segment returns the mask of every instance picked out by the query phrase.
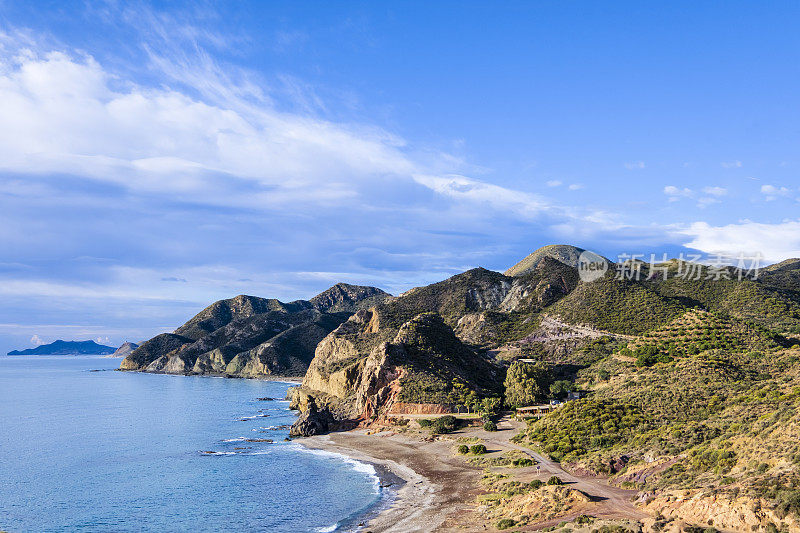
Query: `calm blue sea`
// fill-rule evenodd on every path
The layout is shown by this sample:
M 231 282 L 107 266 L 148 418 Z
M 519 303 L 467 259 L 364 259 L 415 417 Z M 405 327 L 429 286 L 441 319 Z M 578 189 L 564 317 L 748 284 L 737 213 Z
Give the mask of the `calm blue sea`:
M 252 380 L 156 375 L 113 371 L 120 360 L 94 357 L 0 357 L 0 531 L 329 531 L 364 512 L 378 501 L 380 488 L 372 467 L 331 454 L 307 451 L 298 444 L 283 441 L 295 416 L 283 399 L 290 384 Z M 274 443 L 246 442 L 252 438 L 274 439 Z M 275 397 L 282 401 L 256 401 L 260 397 Z

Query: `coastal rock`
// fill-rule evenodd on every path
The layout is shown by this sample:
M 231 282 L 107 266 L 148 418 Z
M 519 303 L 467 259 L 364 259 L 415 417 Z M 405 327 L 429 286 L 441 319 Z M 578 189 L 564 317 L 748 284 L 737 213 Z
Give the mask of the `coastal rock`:
M 363 421 L 387 416 L 392 413 L 395 405 L 401 412 L 452 412 L 454 408 L 454 383 L 460 383 L 483 394 L 491 394 L 499 378 L 498 369 L 462 343 L 439 315 L 434 313 L 422 313 L 403 324 L 389 341 L 380 341 L 393 330 L 381 328 L 374 332 L 373 325 L 380 323 L 377 309 L 357 313 L 320 343 L 302 385 L 293 392 L 292 406 L 303 411 L 310 405 L 325 405 L 337 420 Z

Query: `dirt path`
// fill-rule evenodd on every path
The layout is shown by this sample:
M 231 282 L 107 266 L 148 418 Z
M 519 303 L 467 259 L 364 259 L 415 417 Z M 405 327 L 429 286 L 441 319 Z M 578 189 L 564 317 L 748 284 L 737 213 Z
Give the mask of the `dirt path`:
M 304 439 L 299 442 L 308 447 L 334 451 L 385 468 L 397 477 L 391 478 L 381 474 L 383 486 L 390 486 L 395 495 L 393 505 L 368 521 L 365 530 L 375 532 L 451 532 L 494 531 L 494 523 L 487 521 L 477 509 L 477 496 L 484 492 L 479 483 L 482 476 L 482 469 L 469 465 L 464 458 L 453 453 L 454 441 L 447 439 L 428 441 L 417 436 L 398 434 L 392 431 L 381 432 L 369 435 L 364 429 Z M 599 479 L 575 476 L 567 472 L 558 464 L 524 447 L 509 441 L 524 427 L 523 423 L 507 417 L 499 421 L 497 432 L 489 432 L 475 427 L 460 431 L 452 437 L 467 436 L 482 439 L 490 452 L 518 450 L 535 459 L 541 469 L 522 469 L 514 473 L 528 479 L 536 478 L 545 480 L 554 474 L 570 486 L 582 491 L 595 501 L 590 514 L 597 517 L 639 519 L 648 516 L 636 509 L 631 500 L 636 492 L 611 486 Z M 534 530 L 553 525 L 564 520 L 575 519 L 574 515 L 562 515 L 557 519 L 526 526 L 524 530 Z
M 559 464 L 529 449 L 511 442 L 510 438 L 524 428 L 525 424 L 510 417 L 505 417 L 498 423 L 498 433 L 486 433 L 486 436 L 481 436 L 488 444 L 522 451 L 536 460 L 541 469 L 539 473 L 545 477 L 556 475 L 567 484 L 585 493 L 599 503 L 598 509 L 592 514 L 605 517 L 619 517 L 639 519 L 649 516 L 641 511 L 631 502 L 638 492 L 634 490 L 628 490 L 612 486 L 600 479 L 573 475 L 564 470 Z

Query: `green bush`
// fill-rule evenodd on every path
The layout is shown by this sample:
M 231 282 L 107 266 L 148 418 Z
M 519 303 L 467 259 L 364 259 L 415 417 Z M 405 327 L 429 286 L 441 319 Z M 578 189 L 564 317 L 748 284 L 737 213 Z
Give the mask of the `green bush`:
M 545 485 L 545 483 L 540 480 L 536 479 L 533 479 L 529 484 L 530 488 L 534 490 L 538 489 Z
M 450 415 L 446 415 L 439 418 L 435 419 L 432 423 L 430 427 L 434 433 L 441 434 L 449 433 L 457 429 L 459 425 L 459 421 L 454 416 Z
M 588 452 L 609 448 L 621 441 L 639 434 L 648 429 L 647 421 L 639 409 L 633 406 L 609 401 L 583 399 L 566 403 L 552 414 L 532 424 L 526 433 L 530 442 L 539 444 L 542 449 L 556 460 L 562 460 L 566 455 L 571 459 L 584 455 Z
M 464 455 L 468 453 L 470 451 L 468 446 L 464 444 L 460 445 L 459 445 L 457 449 L 458 453 Z
M 418 422 L 421 428 L 429 428 L 432 424 L 432 420 L 428 419 L 419 419 Z
M 491 421 L 486 421 L 483 426 L 484 430 L 491 432 L 497 431 L 497 426 L 495 422 Z
M 470 450 L 472 454 L 477 455 L 481 455 L 487 453 L 487 448 L 482 444 L 475 444 L 470 447 Z
M 505 518 L 500 520 L 499 520 L 496 525 L 497 529 L 502 530 L 510 528 L 516 525 L 516 521 L 512 519 Z
M 554 475 L 548 479 L 547 484 L 548 485 L 562 485 L 564 484 L 562 480 L 558 477 Z

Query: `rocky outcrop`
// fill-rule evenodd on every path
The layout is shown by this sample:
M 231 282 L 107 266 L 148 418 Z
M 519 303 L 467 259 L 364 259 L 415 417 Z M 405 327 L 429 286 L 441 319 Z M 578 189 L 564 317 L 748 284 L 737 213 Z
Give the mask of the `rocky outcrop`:
M 327 433 L 337 425 L 336 421 L 327 408 L 318 409 L 312 401 L 306 410 L 302 413 L 291 427 L 289 433 L 290 437 L 305 437 Z
M 302 300 L 286 303 L 275 300 L 242 295 L 215 303 L 203 310 L 173 333 L 158 335 L 131 352 L 122 362 L 120 369 L 183 374 L 217 374 L 241 377 L 258 377 L 271 375 L 302 376 L 306 371 L 319 341 L 348 318 L 363 303 L 371 303 L 389 298 L 388 294 L 376 288 L 339 284 L 308 301 Z
M 452 412 L 458 396 L 457 384 L 483 395 L 493 394 L 500 378 L 498 369 L 461 342 L 440 316 L 434 313 L 423 313 L 404 323 L 389 341 L 384 340 L 388 330 L 374 327 L 381 322 L 378 309 L 359 312 L 326 337 L 318 346 L 314 358 L 300 388 L 293 394 L 292 407 L 304 410 L 310 405 L 324 405 L 336 419 L 363 422 L 402 412 Z
M 353 312 L 363 309 L 367 309 L 384 301 L 391 297 L 389 294 L 375 287 L 352 285 L 344 283 L 338 283 L 329 289 L 310 299 L 309 302 L 315 309 L 325 312 Z

